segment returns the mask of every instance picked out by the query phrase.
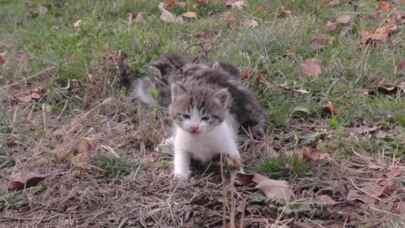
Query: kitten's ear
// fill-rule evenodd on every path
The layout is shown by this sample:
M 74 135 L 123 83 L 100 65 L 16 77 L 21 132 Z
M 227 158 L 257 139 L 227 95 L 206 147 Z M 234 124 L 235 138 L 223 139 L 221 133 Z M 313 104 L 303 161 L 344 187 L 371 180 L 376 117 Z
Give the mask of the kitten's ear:
M 214 98 L 218 99 L 220 101 L 221 105 L 225 106 L 223 107 L 228 107 L 230 103 L 231 98 L 229 93 L 228 90 L 229 89 L 223 88 L 225 89 L 221 89 L 214 94 Z
M 172 85 L 171 83 L 171 97 L 173 102 L 174 100 L 174 98 L 180 95 L 185 93 L 186 91 L 185 87 L 184 86 L 177 83 L 173 83 Z

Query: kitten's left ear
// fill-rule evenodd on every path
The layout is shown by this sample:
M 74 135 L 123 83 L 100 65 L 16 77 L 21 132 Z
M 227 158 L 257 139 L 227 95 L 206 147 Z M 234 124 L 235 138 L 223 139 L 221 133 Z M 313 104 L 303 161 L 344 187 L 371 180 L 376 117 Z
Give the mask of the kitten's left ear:
M 225 106 L 223 107 L 228 107 L 230 103 L 231 98 L 229 93 L 228 90 L 229 89 L 224 88 L 219 90 L 214 94 L 214 98 L 218 99 L 220 101 L 221 105 Z

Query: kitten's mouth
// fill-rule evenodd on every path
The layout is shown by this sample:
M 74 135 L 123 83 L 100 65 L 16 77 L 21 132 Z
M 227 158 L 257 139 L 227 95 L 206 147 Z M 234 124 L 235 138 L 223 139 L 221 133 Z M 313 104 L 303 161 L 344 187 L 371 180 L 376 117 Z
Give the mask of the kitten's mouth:
M 189 132 L 193 135 L 197 135 L 201 132 L 197 129 L 193 129 Z

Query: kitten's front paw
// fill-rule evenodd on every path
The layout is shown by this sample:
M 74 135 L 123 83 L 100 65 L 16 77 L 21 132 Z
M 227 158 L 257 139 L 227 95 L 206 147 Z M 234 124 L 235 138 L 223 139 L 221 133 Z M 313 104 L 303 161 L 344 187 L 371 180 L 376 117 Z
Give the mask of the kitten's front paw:
M 232 168 L 234 169 L 241 170 L 242 165 L 241 163 L 241 159 L 239 158 L 227 158 L 226 161 L 227 165 Z
M 186 180 L 190 177 L 191 173 L 190 171 L 185 171 L 187 172 L 175 172 L 174 175 L 175 179 L 180 181 L 184 181 Z

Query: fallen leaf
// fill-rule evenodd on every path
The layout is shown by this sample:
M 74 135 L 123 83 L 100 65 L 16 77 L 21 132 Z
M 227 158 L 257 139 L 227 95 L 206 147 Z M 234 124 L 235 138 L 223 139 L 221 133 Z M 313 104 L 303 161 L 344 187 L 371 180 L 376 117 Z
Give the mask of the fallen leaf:
M 253 73 L 253 70 L 251 68 L 247 67 L 245 68 L 243 68 L 240 73 L 241 80 L 248 80 L 252 77 Z
M 80 19 L 76 21 L 75 21 L 73 25 L 73 27 L 77 29 L 78 28 L 79 28 L 82 22 L 82 20 Z
M 291 113 L 291 116 L 307 116 L 311 113 L 309 109 L 305 107 L 299 106 L 298 106 L 294 108 Z
M 316 197 L 316 200 L 320 203 L 326 205 L 336 205 L 337 203 L 336 201 L 329 196 L 327 195 L 320 195 Z
M 334 7 L 340 4 L 340 0 L 331 0 L 330 3 L 329 1 L 327 5 L 331 7 Z
M 347 200 L 350 201 L 359 201 L 368 205 L 372 205 L 375 204 L 376 199 L 373 198 L 368 196 L 363 193 L 353 189 L 349 191 L 346 197 Z
M 196 0 L 197 5 L 201 6 L 204 5 L 208 4 L 208 1 L 210 0 Z
M 177 0 L 163 0 L 163 7 L 168 10 L 169 10 L 175 7 L 177 2 L 175 1 Z
M 29 173 L 27 174 L 19 174 L 14 177 L 8 184 L 8 189 L 9 191 L 13 191 L 22 190 L 22 189 L 31 187 L 35 186 L 41 181 L 45 179 L 46 177 L 45 175 L 41 175 L 37 173 Z
M 193 18 L 191 19 L 197 18 L 197 13 L 196 12 L 188 11 L 190 12 L 186 12 L 180 15 L 183 17 L 188 18 Z
M 405 59 L 404 59 L 400 60 L 400 61 L 397 66 L 397 71 L 404 72 L 405 72 Z M 1 61 L 0 59 L 0 63 L 1 65 Z
M 392 208 L 392 212 L 397 214 L 401 215 L 405 214 L 405 201 L 398 201 L 394 203 Z
M 318 149 L 314 148 L 304 147 L 301 151 L 303 158 L 310 161 L 328 160 L 331 160 L 331 158 L 329 154 L 325 153 L 321 153 Z
M 389 2 L 385 1 L 379 1 L 377 8 L 377 11 L 387 12 L 391 11 L 391 6 Z
M 283 7 L 281 7 L 278 13 L 278 17 L 280 18 L 284 18 L 289 17 L 292 15 L 292 11 L 288 10 Z
M 389 172 L 385 174 L 386 177 L 391 178 L 395 177 L 399 177 L 401 174 L 402 173 L 400 168 L 398 167 L 393 167 Z
M 87 138 L 81 138 L 78 144 L 76 149 L 78 154 L 74 156 L 70 159 L 72 164 L 76 167 L 83 169 L 87 169 L 90 159 L 91 154 L 89 153 L 93 152 L 96 148 L 96 146 L 93 141 Z
M 332 32 L 336 30 L 337 28 L 337 23 L 332 21 L 327 21 L 325 27 L 327 31 Z
M 159 6 L 159 8 L 161 12 L 160 19 L 165 22 L 172 23 L 180 23 L 180 24 L 184 22 L 181 16 L 179 17 L 177 17 L 173 14 L 164 8 L 164 3 L 160 3 Z
M 253 179 L 255 175 L 253 174 L 249 174 L 238 172 L 236 175 L 236 179 L 235 179 L 237 184 L 239 185 L 246 186 L 252 184 L 253 182 L 254 184 Z
M 16 60 L 19 62 L 25 62 L 27 61 L 29 57 L 27 53 L 23 52 L 18 52 L 16 56 Z M 1 66 L 1 62 L 0 64 Z
M 236 19 L 235 15 L 231 12 L 225 12 L 223 15 L 224 21 L 226 22 L 228 27 L 231 28 L 235 28 L 236 26 Z
M 327 101 L 325 105 L 323 106 L 323 110 L 325 113 L 332 114 L 336 114 L 336 109 L 332 102 L 331 101 Z
M 319 50 L 323 48 L 328 45 L 329 45 L 330 41 L 330 40 L 329 36 L 323 35 L 314 35 L 311 39 L 311 48 L 315 50 Z
M 135 23 L 142 25 L 145 23 L 144 14 L 143 12 L 139 12 L 136 17 L 134 21 L 135 21 Z
M 314 58 L 310 58 L 312 59 L 307 59 L 302 63 L 301 64 L 301 68 L 303 73 L 308 76 L 318 76 L 320 75 L 322 71 L 321 70 L 321 65 L 320 61 Z
M 38 14 L 41 16 L 45 16 L 48 12 L 48 8 L 42 5 L 41 4 L 38 8 Z
M 394 12 L 393 11 L 393 16 L 398 24 L 404 24 L 405 22 L 405 13 L 404 11 L 400 11 L 398 10 Z
M 378 43 L 386 42 L 388 38 L 393 32 L 397 30 L 397 26 L 395 21 L 393 18 L 389 18 L 384 24 L 373 31 L 371 31 L 365 30 L 360 32 L 360 38 L 361 38 L 360 42 L 363 44 Z
M 259 25 L 257 21 L 253 19 L 248 19 L 244 20 L 241 22 L 242 26 L 249 28 L 254 28 L 258 26 Z
M 254 176 L 252 180 L 257 184 L 256 188 L 260 189 L 266 196 L 268 198 L 272 200 L 284 202 L 288 202 L 294 195 L 287 181 L 270 179 L 267 177 L 256 173 Z
M 364 126 L 359 126 L 361 127 L 348 128 L 347 130 L 350 134 L 357 135 L 363 135 L 372 133 L 378 130 L 380 128 L 376 126 L 372 127 Z
M 242 9 L 245 5 L 245 1 L 243 0 L 224 0 L 225 6 L 231 7 L 234 8 Z
M 4 63 L 6 62 L 4 57 L 2 56 L 4 55 L 0 55 L 0 65 L 6 64 Z
M 336 23 L 339 24 L 346 25 L 350 23 L 352 19 L 352 16 L 350 15 L 341 15 L 336 18 Z

